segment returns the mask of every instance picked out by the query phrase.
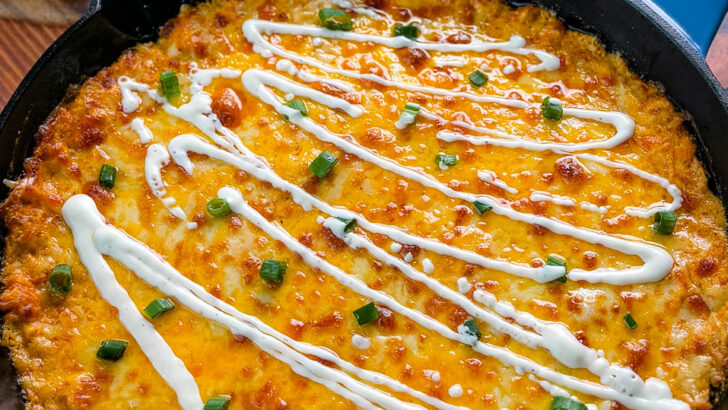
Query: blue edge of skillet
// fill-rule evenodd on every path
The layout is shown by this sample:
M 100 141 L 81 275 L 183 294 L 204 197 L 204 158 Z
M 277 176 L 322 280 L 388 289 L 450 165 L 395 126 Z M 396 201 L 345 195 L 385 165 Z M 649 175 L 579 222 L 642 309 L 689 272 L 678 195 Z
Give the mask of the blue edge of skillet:
M 701 55 L 675 28 L 638 0 L 600 0 L 584 1 L 562 0 L 510 0 L 514 6 L 534 3 L 553 11 L 570 28 L 595 35 L 609 50 L 621 53 L 632 69 L 646 80 L 662 84 L 673 102 L 691 116 L 685 125 L 691 132 L 698 146 L 698 155 L 709 177 L 709 187 L 724 203 L 728 205 L 728 97 L 709 70 Z M 89 12 L 61 36 L 37 62 L 15 92 L 0 117 L 0 177 L 16 178 L 22 173 L 24 160 L 32 154 L 37 129 L 66 95 L 69 85 L 80 83 L 100 69 L 113 63 L 123 51 L 137 43 L 154 40 L 161 25 L 176 15 L 181 4 L 197 2 L 192 0 L 91 0 Z M 0 410 L 22 409 L 24 401 L 6 347 L 0 350 Z M 716 408 L 723 408 L 725 388 L 716 388 L 710 394 Z M 0 226 L 0 254 L 4 248 L 4 226 Z M 6 198 L 9 190 L 0 183 L 0 199 Z

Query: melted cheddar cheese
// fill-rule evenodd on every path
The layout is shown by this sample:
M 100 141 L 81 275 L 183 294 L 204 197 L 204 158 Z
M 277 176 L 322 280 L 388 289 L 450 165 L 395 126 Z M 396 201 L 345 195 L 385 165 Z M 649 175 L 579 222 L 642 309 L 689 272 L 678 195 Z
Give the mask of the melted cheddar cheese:
M 558 395 L 598 408 L 708 408 L 724 381 L 726 342 L 726 247 L 724 209 L 709 190 L 684 120 L 656 85 L 645 83 L 589 35 L 567 30 L 551 13 L 532 6 L 513 8 L 500 1 L 429 1 L 311 2 L 214 0 L 185 8 L 161 29 L 159 42 L 139 45 L 70 93 L 37 133 L 38 147 L 1 211 L 8 230 L 0 307 L 5 313 L 2 342 L 10 348 L 30 408 L 200 408 L 210 397 L 229 396 L 231 408 L 348 408 L 353 407 L 543 409 Z M 318 13 L 321 8 L 344 9 L 354 24 L 350 31 L 322 30 Z M 71 266 L 73 285 L 68 295 L 49 290 L 48 275 L 58 263 Z M 100 342 L 111 338 L 130 342 L 122 358 L 112 363 L 95 357 Z M 287 268 L 282 284 L 268 283 L 258 275 L 263 260 L 285 261 Z M 678 219 L 672 235 L 656 235 L 651 227 L 656 212 L 674 212 Z M 331 172 L 319 179 L 307 167 L 325 149 L 338 159 Z M 170 296 L 176 308 L 152 320 L 141 313 L 150 301 Z M 167 101 L 160 90 L 159 75 L 175 71 L 182 95 Z M 375 301 L 379 318 L 359 326 L 352 312 Z M 226 198 L 233 213 L 217 218 L 205 210 L 208 200 Z M 115 186 L 106 190 L 97 180 L 103 163 L 118 168 Z M 544 119 L 540 105 L 547 96 L 564 110 L 561 120 Z M 396 24 L 418 26 L 416 40 L 392 36 Z M 462 325 L 472 316 L 482 335 L 477 343 Z M 356 220 L 357 228 L 346 233 L 337 217 Z M 402 115 L 406 103 L 420 106 L 414 119 Z M 475 70 L 488 77 L 482 86 L 468 80 Z M 456 157 L 455 165 L 437 163 L 439 153 Z M 286 104 L 296 99 L 306 105 L 305 115 Z M 566 262 L 564 269 L 545 264 L 549 256 Z M 637 322 L 634 330 L 625 323 L 627 313 Z M 492 208 L 480 214 L 474 201 Z

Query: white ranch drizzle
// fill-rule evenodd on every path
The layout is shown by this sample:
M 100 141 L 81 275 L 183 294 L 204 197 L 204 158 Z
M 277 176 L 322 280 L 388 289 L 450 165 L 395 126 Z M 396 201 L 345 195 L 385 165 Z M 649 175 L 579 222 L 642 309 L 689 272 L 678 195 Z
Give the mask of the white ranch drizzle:
M 556 386 L 543 380 L 540 380 L 531 374 L 530 373 L 529 379 L 537 383 L 542 388 L 546 391 L 553 396 L 570 397 L 570 395 L 567 391 Z
M 423 258 L 421 264 L 422 264 L 422 268 L 425 273 L 430 274 L 434 272 L 434 266 L 430 259 L 428 258 Z
M 644 218 L 649 218 L 659 211 L 673 211 L 681 207 L 683 199 L 681 190 L 667 179 L 655 174 L 650 173 L 625 163 L 612 161 L 597 155 L 582 153 L 570 155 L 595 162 L 610 168 L 623 169 L 641 178 L 659 185 L 667 191 L 672 196 L 672 202 L 668 204 L 655 203 L 645 208 L 631 206 L 625 207 L 625 213 L 629 215 Z M 531 192 L 530 201 L 549 201 L 566 206 L 576 206 L 576 201 L 571 198 L 545 193 L 536 192 Z M 505 182 L 495 179 L 495 174 L 490 171 L 478 171 L 478 177 L 482 180 L 501 187 L 509 192 L 515 193 L 518 191 L 512 188 L 506 190 Z M 608 207 L 598 205 L 587 202 L 579 202 L 579 206 L 584 209 L 604 214 L 608 211 Z M 498 181 L 502 182 L 500 185 Z
M 675 185 L 665 178 L 658 175 L 649 173 L 626 163 L 612 161 L 602 157 L 592 154 L 583 153 L 573 155 L 611 168 L 623 169 L 645 180 L 658 184 L 666 190 L 672 197 L 672 203 L 661 206 L 658 204 L 652 204 L 646 208 L 634 207 L 630 206 L 625 208 L 625 212 L 629 215 L 645 218 L 651 217 L 659 211 L 674 211 L 682 206 L 683 199 L 681 190 Z
M 670 211 L 680 208 L 682 201 L 682 194 L 679 188 L 664 178 L 654 174 L 649 173 L 627 164 L 610 161 L 604 158 L 590 154 L 574 154 L 575 157 L 588 159 L 609 167 L 623 169 L 642 178 L 660 185 L 667 190 L 673 198 L 672 203 L 667 205 L 654 204 L 646 208 L 627 206 L 624 211 L 629 215 L 647 218 L 659 211 Z M 539 193 L 532 193 L 530 199 L 535 202 L 548 201 L 565 206 L 576 206 L 576 201 L 571 198 Z M 511 193 L 519 192 L 512 188 L 504 188 L 508 186 L 502 181 L 495 178 L 495 174 L 490 171 L 478 171 L 479 179 L 500 187 Z M 453 125 L 469 129 L 495 133 L 505 138 L 514 138 L 520 141 L 526 141 L 517 137 L 498 131 L 477 127 L 462 121 L 448 121 Z M 581 202 L 577 205 L 583 209 L 603 214 L 607 213 L 609 208 L 605 206 L 600 206 L 587 202 Z M 436 135 L 440 139 L 450 142 L 458 140 L 454 135 L 463 135 L 449 131 L 441 131 Z M 420 112 L 424 118 L 447 121 L 440 117 L 426 110 L 421 108 Z M 495 143 L 491 145 L 499 145 L 511 148 L 522 148 L 531 150 L 531 147 L 516 143 L 511 144 L 505 143 Z M 551 144 L 548 149 L 554 152 L 564 154 L 568 152 L 558 147 L 558 144 Z M 572 150 L 589 149 L 580 144 L 572 144 Z M 479 146 L 488 144 L 475 144 Z
M 483 52 L 498 50 L 520 55 L 532 55 L 539 59 L 540 63 L 529 67 L 527 71 L 532 72 L 543 70 L 552 71 L 558 69 L 560 65 L 559 57 L 541 50 L 525 48 L 526 42 L 523 37 L 515 35 L 505 42 L 493 42 L 473 41 L 467 44 L 438 43 L 414 41 L 402 36 L 388 37 L 344 31 L 335 31 L 320 27 L 272 22 L 264 20 L 250 19 L 243 22 L 243 32 L 245 36 L 254 46 L 254 50 L 264 57 L 270 57 L 272 53 L 276 53 L 270 48 L 275 48 L 262 38 L 261 33 L 270 34 L 288 34 L 327 38 L 360 42 L 369 42 L 386 46 L 392 48 L 400 48 L 415 47 L 423 50 L 444 52 L 446 53 L 468 51 Z
M 299 242 L 280 226 L 268 221 L 248 204 L 237 189 L 225 186 L 218 191 L 218 197 L 226 200 L 233 212 L 240 214 L 272 238 L 279 241 L 311 267 L 327 274 L 343 285 L 375 302 L 386 306 L 393 311 L 407 317 L 422 326 L 452 340 L 471 345 L 474 350 L 484 355 L 492 357 L 508 365 L 580 392 L 607 399 L 612 399 L 631 407 L 648 410 L 667 409 L 686 409 L 688 405 L 672 398 L 669 388 L 661 381 L 651 378 L 645 383 L 631 371 L 610 364 L 603 358 L 599 358 L 589 365 L 589 370 L 597 374 L 606 373 L 602 378 L 603 386 L 562 374 L 516 354 L 507 349 L 481 342 L 468 340 L 461 334 L 453 331 L 445 325 L 416 310 L 403 306 L 388 294 L 369 288 L 365 283 L 319 257 L 316 253 Z M 575 352 L 567 351 L 561 346 L 556 346 L 565 333 L 571 336 L 563 325 L 559 325 L 564 331 L 545 326 L 543 337 L 554 341 L 554 348 L 564 360 L 570 360 L 574 363 L 579 363 L 586 357 L 570 358 L 566 357 Z
M 145 84 L 139 83 L 132 80 L 126 76 L 120 76 L 117 81 L 117 83 L 120 88 L 122 99 L 122 108 L 125 113 L 130 113 L 136 110 L 142 102 L 141 99 L 134 91 L 145 92 L 149 92 L 149 86 Z
M 203 406 L 197 385 L 182 361 L 174 353 L 150 323 L 141 315 L 128 294 L 116 279 L 112 270 L 94 244 L 94 236 L 98 229 L 106 226 L 103 216 L 99 213 L 92 199 L 84 195 L 77 195 L 67 199 L 62 208 L 63 218 L 73 232 L 74 244 L 82 263 L 87 269 L 91 278 L 102 297 L 117 309 L 119 319 L 135 340 L 160 375 L 176 393 L 180 404 L 183 408 L 199 410 Z
M 131 121 L 130 127 L 136 132 L 139 137 L 140 142 L 144 143 L 148 143 L 153 139 L 153 135 L 150 129 L 144 124 L 144 120 L 141 118 L 136 118 Z
M 459 278 L 458 278 L 456 283 L 458 288 L 459 293 L 467 293 L 471 288 L 471 286 L 466 277 L 461 277 Z
M 184 211 L 180 206 L 175 206 L 176 200 L 173 198 L 164 198 L 167 192 L 161 176 L 161 169 L 170 163 L 170 157 L 168 152 L 164 146 L 160 144 L 153 144 L 148 147 L 144 165 L 146 182 L 155 197 L 159 198 L 164 205 L 172 215 L 184 221 L 188 229 L 197 229 L 197 223 L 188 221 Z
M 668 206 L 661 206 L 654 204 L 647 209 L 635 207 L 626 207 L 625 212 L 630 215 L 646 218 L 659 211 L 668 211 L 677 209 L 681 206 L 682 200 L 681 190 L 667 180 L 657 175 L 648 173 L 632 166 L 607 160 L 601 157 L 589 154 L 577 154 L 573 156 L 592 160 L 608 167 L 624 169 L 649 181 L 657 183 L 667 190 L 673 198 L 673 202 Z M 463 121 L 449 121 L 421 107 L 419 113 L 425 118 L 433 120 L 441 120 L 463 128 L 488 133 L 492 133 L 511 140 L 528 141 L 500 131 L 475 126 Z M 498 186 L 511 193 L 519 192 L 512 188 L 508 188 L 504 181 L 498 180 L 492 171 L 478 171 L 478 177 L 485 182 Z M 536 202 L 543 201 L 549 201 L 566 206 L 575 206 L 577 202 L 570 198 L 553 196 L 551 199 L 541 194 L 532 195 L 531 200 Z M 607 213 L 609 208 L 586 202 L 580 202 L 579 206 L 583 209 L 603 214 Z M 449 140 L 452 136 L 461 134 L 448 131 L 440 131 L 437 135 L 438 139 L 451 142 L 458 139 Z M 499 145 L 511 148 L 520 148 L 532 150 L 531 145 L 515 143 L 495 143 L 491 145 Z M 559 148 L 558 144 L 552 144 L 547 148 L 555 153 L 564 154 L 570 152 Z M 572 151 L 588 149 L 584 144 L 592 144 L 590 143 L 571 144 Z M 627 139 L 632 133 L 631 129 L 628 134 L 622 134 L 621 138 Z M 626 132 L 623 128 L 618 134 Z M 475 144 L 479 146 L 488 144 Z M 529 141 L 528 144 L 534 143 Z
M 121 90 L 122 98 L 122 106 L 125 112 L 134 112 L 141 103 L 141 99 L 135 92 L 144 92 L 154 101 L 161 104 L 166 113 L 192 124 L 217 144 L 230 151 L 238 151 L 248 155 L 253 156 L 251 152 L 245 147 L 237 136 L 231 130 L 224 126 L 212 111 L 211 106 L 212 101 L 211 96 L 203 91 L 203 87 L 210 84 L 213 79 L 218 77 L 233 78 L 240 76 L 240 71 L 226 68 L 220 69 L 199 69 L 193 66 L 190 72 L 190 98 L 189 102 L 178 107 L 171 104 L 154 89 L 145 84 L 139 83 L 127 77 L 120 77 L 117 82 Z
M 369 338 L 362 336 L 358 334 L 354 334 L 351 339 L 352 345 L 358 349 L 363 350 L 368 350 L 371 345 L 371 341 Z
M 186 409 L 201 409 L 202 405 L 197 387 L 191 375 L 150 323 L 143 318 L 127 294 L 115 279 L 111 270 L 102 255 L 111 256 L 133 271 L 143 280 L 202 316 L 226 327 L 235 335 L 246 337 L 263 350 L 290 366 L 294 372 L 322 384 L 362 408 L 376 408 L 375 403 L 390 408 L 417 409 L 421 407 L 411 403 L 403 402 L 381 391 L 359 382 L 340 371 L 328 367 L 301 354 L 312 354 L 339 364 L 347 363 L 326 349 L 295 341 L 275 331 L 253 316 L 246 315 L 211 295 L 203 288 L 182 275 L 152 250 L 105 222 L 91 198 L 81 194 L 68 199 L 62 209 L 64 219 L 73 232 L 75 245 L 83 263 L 105 299 L 119 309 L 120 320 L 140 345 L 157 370 L 175 391 L 182 407 Z M 462 409 L 416 391 L 384 375 L 358 368 L 349 363 L 347 370 L 355 372 L 357 376 L 375 383 L 386 385 L 394 390 L 409 393 L 438 408 L 447 409 Z M 301 353 L 290 347 L 288 342 L 293 342 Z
M 302 81 L 307 82 L 319 82 L 328 84 L 346 92 L 355 92 L 355 89 L 349 84 L 344 82 L 314 75 L 299 69 L 289 60 L 283 59 L 279 59 L 276 63 L 276 69 L 280 71 L 286 72 L 291 75 L 294 75 Z
M 536 268 L 526 265 L 518 264 L 484 257 L 474 252 L 468 251 L 447 245 L 438 241 L 416 236 L 405 232 L 396 227 L 371 222 L 359 214 L 350 210 L 335 207 L 308 193 L 298 186 L 283 179 L 270 169 L 255 163 L 247 157 L 241 157 L 208 144 L 200 138 L 191 134 L 184 134 L 173 139 L 169 144 L 169 150 L 175 163 L 180 166 L 190 175 L 193 171 L 193 165 L 188 156 L 189 152 L 201 154 L 226 162 L 252 175 L 261 180 L 268 182 L 273 186 L 290 194 L 293 201 L 299 205 L 305 210 L 309 210 L 314 207 L 332 216 L 356 219 L 359 226 L 368 231 L 385 235 L 394 241 L 417 246 L 423 249 L 478 265 L 483 267 L 502 271 L 519 276 L 532 279 L 538 282 L 548 282 L 563 276 L 565 272 L 564 268 L 550 266 Z M 398 247 L 392 246 L 392 252 L 397 252 L 403 246 L 397 242 Z
M 463 390 L 460 384 L 453 384 L 448 390 L 448 395 L 453 398 L 458 398 L 462 396 L 463 394 Z
M 246 39 L 253 44 L 253 50 L 267 58 L 274 54 L 293 61 L 318 68 L 323 71 L 353 78 L 372 81 L 386 86 L 395 87 L 411 91 L 466 98 L 474 101 L 500 104 L 516 108 L 539 107 L 523 101 L 499 97 L 478 95 L 462 92 L 455 92 L 434 87 L 421 86 L 388 80 L 373 74 L 362 74 L 347 70 L 338 69 L 327 66 L 314 59 L 304 57 L 284 50 L 271 44 L 260 33 L 280 33 L 319 36 L 356 41 L 368 41 L 379 38 L 380 44 L 403 47 L 411 46 L 438 51 L 449 52 L 465 50 L 479 51 L 478 47 L 468 48 L 478 44 L 494 44 L 473 42 L 469 44 L 423 43 L 410 40 L 403 36 L 391 37 L 382 37 L 342 31 L 333 31 L 322 28 L 264 21 L 250 19 L 243 24 L 243 31 Z M 620 112 L 608 112 L 574 108 L 563 108 L 563 115 L 593 120 L 613 125 L 616 129 L 616 134 L 605 140 L 581 144 L 588 149 L 602 147 L 613 147 L 623 142 L 631 136 L 634 129 L 634 121 L 627 115 Z M 541 65 L 530 67 L 528 71 L 535 71 L 542 68 L 551 57 L 555 58 L 557 64 L 549 68 L 558 69 L 558 58 L 550 54 L 537 50 L 531 50 L 542 59 Z M 554 144 L 554 149 L 571 150 L 575 144 Z M 522 139 L 523 143 L 538 148 L 540 143 Z M 513 36 L 511 42 L 516 41 L 518 36 Z M 546 56 L 540 56 L 542 52 Z
M 205 72 L 204 78 L 195 80 L 195 74 L 191 73 L 194 84 L 190 87 L 192 97 L 190 102 L 178 108 L 171 105 L 154 90 L 150 90 L 147 85 L 132 81 L 127 77 L 121 77 L 118 82 L 122 92 L 122 105 L 134 107 L 129 113 L 138 107 L 141 99 L 132 91 L 145 91 L 154 100 L 163 104 L 165 111 L 172 115 L 192 123 L 221 146 L 231 150 L 230 144 L 234 144 L 236 149 L 243 150 L 236 136 L 221 124 L 209 107 L 211 102 L 210 98 L 207 94 L 201 93 L 201 86 L 209 84 L 211 78 L 208 73 L 222 74 L 222 70 L 228 70 L 228 74 L 237 71 L 228 69 L 208 69 L 198 71 Z M 555 150 L 570 151 L 613 147 L 623 142 L 631 136 L 634 128 L 634 123 L 630 117 L 620 112 L 606 112 L 564 108 L 564 114 L 603 122 L 613 125 L 616 129 L 616 134 L 606 140 L 574 144 L 544 143 L 524 139 L 499 131 L 478 127 L 459 121 L 451 121 L 452 124 L 479 132 L 487 133 L 514 140 L 506 141 L 501 139 L 469 137 L 448 131 L 440 131 L 436 136 L 444 141 L 465 139 L 476 145 L 483 145 L 487 142 L 477 140 L 488 140 L 493 145 L 534 150 Z M 372 74 L 362 74 L 327 67 L 316 61 L 281 50 L 267 42 L 258 34 L 261 40 L 272 48 L 279 51 L 277 54 L 300 63 L 314 66 L 325 71 L 341 74 L 349 77 L 373 81 L 387 86 L 391 86 L 413 91 L 466 98 L 477 102 L 496 103 L 516 108 L 527 108 L 532 105 L 519 100 L 457 92 L 431 87 L 420 86 L 387 80 Z M 287 59 L 282 68 L 286 72 L 302 76 L 312 81 L 323 81 L 323 78 L 311 75 L 293 67 Z M 443 119 L 422 109 L 421 113 L 424 117 Z M 346 87 L 342 81 L 328 80 L 330 84 L 339 87 Z M 219 137 L 215 131 L 223 133 L 225 138 Z
M 477 132 L 498 137 L 494 138 L 467 135 L 457 132 L 442 130 L 436 134 L 437 139 L 448 142 L 463 141 L 477 146 L 486 145 L 502 146 L 508 148 L 535 151 L 571 152 L 603 148 L 611 148 L 624 142 L 630 138 L 634 131 L 634 121 L 626 114 L 614 111 L 595 111 L 583 109 L 564 109 L 564 115 L 571 115 L 579 118 L 590 119 L 612 125 L 616 131 L 614 135 L 606 139 L 588 142 L 572 143 L 565 143 L 543 142 L 528 139 L 499 130 L 475 126 L 468 122 L 457 120 L 448 120 L 428 110 L 421 108 L 420 113 L 424 118 L 446 122 L 455 126 Z M 540 109 L 538 105 L 532 105 L 533 108 Z M 525 108 L 529 105 L 525 105 L 519 108 Z
M 576 206 L 576 201 L 571 198 L 563 196 L 552 194 L 546 192 L 540 191 L 532 191 L 529 199 L 533 202 L 551 202 L 555 204 L 570 207 Z
M 434 189 L 449 197 L 466 201 L 472 203 L 478 200 L 492 207 L 492 212 L 516 221 L 539 225 L 557 234 L 568 236 L 594 244 L 598 244 L 623 253 L 640 257 L 645 264 L 641 266 L 620 270 L 608 268 L 600 268 L 590 271 L 577 268 L 571 270 L 567 276 L 575 280 L 598 281 L 611 284 L 624 284 L 638 282 L 651 282 L 660 280 L 666 276 L 672 268 L 673 262 L 671 255 L 662 248 L 642 242 L 635 238 L 626 239 L 583 228 L 579 228 L 559 220 L 535 215 L 522 213 L 501 204 L 491 196 L 474 194 L 457 191 L 418 170 L 403 166 L 364 147 L 339 137 L 323 126 L 304 116 L 299 111 L 283 105 L 276 95 L 272 93 L 268 86 L 307 97 L 330 107 L 342 109 L 350 115 L 361 112 L 361 108 L 338 98 L 313 90 L 292 82 L 282 76 L 256 69 L 248 69 L 242 76 L 242 83 L 247 90 L 263 102 L 269 104 L 280 114 L 288 116 L 290 121 L 324 142 L 331 143 L 343 151 L 352 154 L 381 168 L 417 182 L 426 187 Z M 328 104 L 332 99 L 335 104 Z
M 602 214 L 606 214 L 608 212 L 609 208 L 610 207 L 604 206 L 599 206 L 595 204 L 587 202 L 579 202 L 579 207 L 583 209 Z
M 463 141 L 477 146 L 486 145 L 491 145 L 517 149 L 524 149 L 532 151 L 557 151 L 570 152 L 594 149 L 605 149 L 612 148 L 626 141 L 632 136 L 634 129 L 634 123 L 632 119 L 620 112 L 588 111 L 590 110 L 564 108 L 564 116 L 569 115 L 579 118 L 590 119 L 615 126 L 616 131 L 614 135 L 606 139 L 587 142 L 573 143 L 545 142 L 531 140 L 498 130 L 475 126 L 462 121 L 449 121 L 450 124 L 473 131 L 494 136 L 499 138 L 473 136 L 447 130 L 438 131 L 436 135 L 438 139 L 448 142 Z
M 495 172 L 488 170 L 483 170 L 476 172 L 479 179 L 485 182 L 498 187 L 510 193 L 514 194 L 518 193 L 518 190 L 509 186 L 506 182 L 498 178 Z
M 653 387 L 647 387 L 637 374 L 629 368 L 607 362 L 596 350 L 586 347 L 562 324 L 541 320 L 528 313 L 518 311 L 509 303 L 497 301 L 493 294 L 479 289 L 474 291 L 473 299 L 494 310 L 497 315 L 478 307 L 463 295 L 471 289 L 471 285 L 466 278 L 462 277 L 457 280 L 459 293 L 394 257 L 363 236 L 355 233 L 345 233 L 345 223 L 336 218 L 330 217 L 322 224 L 352 249 L 364 249 L 376 259 L 397 269 L 408 278 L 422 283 L 440 297 L 461 307 L 470 315 L 487 323 L 491 328 L 512 338 L 532 348 L 543 348 L 549 351 L 553 357 L 561 363 L 571 368 L 584 368 L 599 376 L 603 383 L 614 375 L 618 383 L 604 383 L 617 391 L 642 391 L 645 396 L 655 397 L 663 392 L 656 393 Z M 520 325 L 534 330 L 529 331 L 511 323 L 503 318 L 510 318 Z M 622 384 L 625 380 L 629 380 L 629 384 Z

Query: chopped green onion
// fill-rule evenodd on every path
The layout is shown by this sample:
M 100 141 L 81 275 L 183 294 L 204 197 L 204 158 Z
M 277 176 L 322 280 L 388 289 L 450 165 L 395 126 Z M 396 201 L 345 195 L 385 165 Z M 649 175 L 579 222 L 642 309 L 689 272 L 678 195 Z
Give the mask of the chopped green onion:
M 163 95 L 167 98 L 171 98 L 176 96 L 180 94 L 179 81 L 176 73 L 172 71 L 168 71 L 160 74 L 160 81 Z
M 478 340 L 480 340 L 482 335 L 477 324 L 472 317 L 465 320 L 462 325 L 462 330 L 467 334 L 473 336 Z
M 403 36 L 411 40 L 416 40 L 419 35 L 419 31 L 418 27 L 412 24 L 405 25 L 401 24 L 396 24 L 394 28 L 394 36 Z
M 209 399 L 204 405 L 203 410 L 227 410 L 229 406 L 230 402 L 230 398 L 226 396 L 218 396 Z
M 671 211 L 660 211 L 655 214 L 653 229 L 653 233 L 661 235 L 668 235 L 672 233 L 674 229 L 676 222 L 676 214 Z
M 300 112 L 302 116 L 308 116 L 308 111 L 306 106 L 304 102 L 298 99 L 295 99 L 285 104 L 286 106 L 296 110 Z M 288 121 L 288 116 L 284 114 L 284 118 Z
M 104 340 L 101 344 L 96 353 L 97 358 L 111 361 L 115 361 L 119 359 L 123 356 L 125 350 L 128 345 L 128 342 L 121 340 Z
M 231 214 L 232 211 L 228 203 L 225 199 L 220 198 L 216 198 L 211 200 L 206 204 L 206 208 L 209 213 L 213 216 L 218 217 L 225 217 Z
M 396 128 L 400 129 L 404 129 L 408 125 L 414 123 L 415 120 L 419 112 L 420 108 L 418 104 L 408 102 L 405 106 L 403 111 L 400 115 L 399 121 L 395 124 Z
M 117 170 L 115 167 L 105 164 L 103 164 L 100 170 L 98 179 L 99 185 L 108 190 L 112 189 L 114 187 Z
M 406 103 L 404 108 L 404 112 L 407 113 L 412 114 L 410 115 L 415 116 L 419 113 L 420 107 L 418 104 L 409 102 L 407 103 Z
M 635 329 L 639 326 L 638 325 L 634 318 L 632 317 L 630 313 L 626 313 L 623 318 L 626 325 L 631 329 Z
M 553 266 L 560 266 L 565 268 L 566 271 L 566 262 L 559 257 L 558 257 L 554 255 L 549 255 L 546 261 L 546 265 Z M 567 279 L 567 275 L 564 275 L 554 280 L 561 282 L 562 283 L 566 283 Z
M 345 224 L 344 232 L 347 233 L 351 233 L 355 228 L 357 224 L 357 223 L 356 219 L 350 219 L 338 217 L 336 218 Z
M 586 405 L 572 399 L 560 396 L 558 396 L 553 398 L 551 405 L 550 410 L 587 410 Z
M 144 311 L 150 318 L 154 319 L 158 317 L 163 313 L 170 310 L 174 309 L 174 303 L 170 299 L 164 298 L 160 298 L 155 300 L 150 303 L 144 309 Z
M 478 214 L 482 214 L 492 209 L 492 206 L 489 205 L 481 201 L 474 201 L 473 206 L 478 213 Z
M 541 106 L 542 112 L 543 117 L 549 119 L 559 121 L 562 117 L 563 113 L 563 109 L 561 105 L 557 100 L 556 102 L 551 100 L 551 97 L 546 97 L 543 101 Z
M 283 282 L 284 275 L 287 268 L 287 263 L 268 258 L 264 260 L 260 268 L 259 274 L 262 279 L 271 282 L 279 284 Z
M 49 276 L 48 281 L 49 288 L 54 292 L 60 293 L 67 294 L 71 291 L 72 285 L 71 269 L 69 265 L 65 264 L 59 264 L 53 268 Z
M 456 155 L 449 155 L 442 153 L 438 153 L 435 158 L 436 163 L 440 169 L 445 170 L 452 166 L 456 165 L 458 160 Z
M 566 267 L 566 262 L 558 257 L 554 255 L 549 255 L 546 260 L 546 264 L 552 266 L 559 266 Z
M 318 14 L 323 26 L 329 30 L 348 31 L 352 29 L 352 22 L 348 15 L 343 11 L 338 9 L 322 8 Z
M 363 325 L 369 323 L 378 319 L 379 315 L 378 309 L 374 303 L 371 302 L 353 311 L 353 314 L 357 321 L 358 325 Z
M 479 87 L 485 84 L 488 80 L 488 76 L 480 70 L 477 70 L 470 74 L 469 79 L 470 83 L 477 87 Z
M 335 156 L 327 151 L 322 151 L 311 163 L 308 168 L 310 172 L 319 178 L 322 178 L 327 175 L 336 164 L 337 164 L 338 160 Z

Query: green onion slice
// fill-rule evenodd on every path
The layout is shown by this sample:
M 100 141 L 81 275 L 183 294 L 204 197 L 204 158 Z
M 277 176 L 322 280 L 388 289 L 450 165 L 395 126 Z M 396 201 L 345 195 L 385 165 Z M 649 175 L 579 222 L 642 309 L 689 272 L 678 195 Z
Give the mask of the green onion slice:
M 635 329 L 639 326 L 635 320 L 630 313 L 626 313 L 623 318 L 626 325 L 631 329 Z
M 474 336 L 478 340 L 480 340 L 482 335 L 477 324 L 472 317 L 465 320 L 462 325 L 459 331 L 462 331 L 468 335 Z
M 167 98 L 171 98 L 176 96 L 180 94 L 179 81 L 176 73 L 172 71 L 168 71 L 160 74 L 160 81 L 163 95 Z
M 671 211 L 660 211 L 655 214 L 653 229 L 653 233 L 661 235 L 668 235 L 672 234 L 676 223 L 676 214 Z
M 259 274 L 262 279 L 271 282 L 279 284 L 283 282 L 283 280 L 287 267 L 287 263 L 268 258 L 264 260 L 260 268 Z
M 98 179 L 99 185 L 108 190 L 112 189 L 114 186 L 117 173 L 117 169 L 114 167 L 107 164 L 103 164 L 100 170 Z
M 550 410 L 587 410 L 586 405 L 572 399 L 560 396 L 558 396 L 553 398 L 551 405 Z
M 409 113 L 410 115 L 415 116 L 419 113 L 420 107 L 418 104 L 409 102 L 405 104 L 404 111 L 405 113 Z
M 363 325 L 369 323 L 378 319 L 379 315 L 378 309 L 374 303 L 371 302 L 353 311 L 353 314 L 357 321 L 358 325 Z
M 438 153 L 435 158 L 435 161 L 441 170 L 446 170 L 450 167 L 456 165 L 458 160 L 456 155 L 449 155 L 442 153 Z
M 553 266 L 560 266 L 565 268 L 566 271 L 566 262 L 562 259 L 559 257 L 555 255 L 549 255 L 546 261 L 546 265 Z M 567 279 L 567 275 L 565 275 L 555 279 L 555 280 L 562 283 L 566 283 Z
M 403 111 L 400 115 L 399 121 L 396 125 L 396 127 L 401 129 L 414 122 L 419 112 L 420 108 L 418 104 L 408 102 L 405 106 Z
M 560 258 L 554 255 L 549 255 L 546 260 L 546 264 L 552 266 L 561 266 L 566 267 L 566 262 Z
M 412 24 L 405 25 L 401 24 L 396 24 L 394 28 L 394 36 L 403 36 L 411 40 L 416 40 L 419 35 L 419 30 L 417 26 Z
M 352 22 L 348 15 L 343 11 L 338 9 L 322 8 L 318 14 L 323 26 L 329 30 L 348 31 L 352 29 Z
M 350 233 L 354 230 L 357 225 L 357 223 L 356 219 L 351 219 L 338 217 L 336 218 L 345 224 L 344 232 L 346 233 Z
M 231 214 L 232 211 L 228 203 L 225 199 L 220 198 L 216 198 L 211 200 L 206 204 L 206 208 L 209 213 L 213 216 L 218 217 L 225 217 Z
M 546 97 L 543 101 L 541 106 L 543 118 L 559 121 L 562 117 L 563 113 L 563 108 L 558 100 L 552 101 L 551 97 Z
M 72 286 L 72 282 L 71 269 L 69 265 L 65 264 L 60 264 L 55 266 L 51 272 L 48 279 L 48 285 L 51 290 L 58 293 L 67 294 L 71 291 Z
M 150 303 L 144 308 L 144 312 L 151 318 L 154 319 L 158 317 L 163 313 L 168 311 L 174 309 L 174 303 L 170 299 L 164 298 L 160 298 L 155 300 Z
M 481 201 L 475 201 L 473 204 L 474 209 L 479 213 L 477 214 L 482 214 L 492 209 L 492 206 L 489 205 Z
M 227 410 L 229 406 L 230 402 L 230 397 L 224 396 L 216 396 L 218 397 L 213 397 L 208 400 L 204 405 L 203 410 Z
M 486 74 L 479 70 L 475 70 L 474 72 L 470 74 L 468 78 L 469 78 L 470 83 L 477 87 L 479 87 L 483 85 L 488 81 L 488 77 Z
M 308 116 L 308 111 L 306 106 L 304 102 L 298 99 L 295 99 L 285 104 L 286 106 L 296 110 L 300 112 L 302 116 Z M 288 116 L 284 115 L 284 119 L 288 120 Z
M 111 361 L 115 361 L 120 359 L 123 355 L 125 350 L 128 345 L 128 342 L 121 340 L 104 340 L 101 344 L 96 353 L 97 358 Z
M 338 160 L 335 156 L 327 151 L 322 151 L 311 163 L 308 168 L 310 172 L 319 178 L 322 178 L 327 175 L 336 164 L 337 164 Z

